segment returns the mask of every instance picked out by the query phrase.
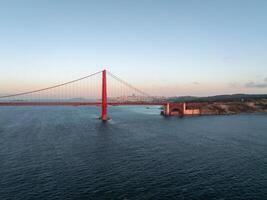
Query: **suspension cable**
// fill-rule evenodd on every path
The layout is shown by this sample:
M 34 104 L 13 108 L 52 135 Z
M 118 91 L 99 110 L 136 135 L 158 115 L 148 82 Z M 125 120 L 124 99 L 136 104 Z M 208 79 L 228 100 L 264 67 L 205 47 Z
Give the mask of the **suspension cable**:
M 127 86 L 137 92 L 145 96 L 150 97 L 150 95 L 148 93 L 144 92 L 128 83 L 122 79 L 118 77 L 111 73 L 112 72 L 107 71 L 108 74 L 115 79 L 121 83 Z
M 80 81 L 81 80 L 86 79 L 93 76 L 98 74 L 101 73 L 102 73 L 102 71 L 98 71 L 98 72 L 91 74 L 81 78 L 77 79 L 67 82 L 60 84 L 45 88 L 31 91 L 20 93 L 10 95 L 0 96 L 0 98 L 6 98 L 18 96 L 30 94 L 38 92 L 47 90 L 59 87 L 70 84 L 76 82 Z

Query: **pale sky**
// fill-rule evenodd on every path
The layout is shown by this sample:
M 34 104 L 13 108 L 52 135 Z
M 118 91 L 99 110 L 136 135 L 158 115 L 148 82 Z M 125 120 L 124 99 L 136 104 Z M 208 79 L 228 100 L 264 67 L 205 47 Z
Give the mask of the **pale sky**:
M 0 94 L 36 89 L 71 80 L 90 74 L 105 68 L 136 86 L 153 95 L 165 95 L 170 96 L 193 95 L 202 96 L 218 94 L 247 93 L 267 93 L 267 0 L 220 0 L 201 1 L 195 0 L 173 1 L 169 0 L 117 1 L 89 1 L 74 0 L 70 1 L 50 0 L 42 1 L 0 0 Z

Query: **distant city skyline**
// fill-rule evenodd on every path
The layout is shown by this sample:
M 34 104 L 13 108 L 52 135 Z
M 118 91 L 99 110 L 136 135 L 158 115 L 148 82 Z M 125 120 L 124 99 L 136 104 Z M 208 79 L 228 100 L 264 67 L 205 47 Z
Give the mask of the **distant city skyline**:
M 267 15 L 267 1 L 260 0 L 254 1 L 245 0 L 205 1 L 147 1 L 60 1 L 31 1 L 0 1 L 0 94 L 7 94 L 41 88 L 75 79 L 101 70 L 105 68 L 122 78 L 152 95 L 165 96 L 206 96 L 218 94 L 249 93 L 262 94 L 267 93 L 267 29 L 266 25 Z

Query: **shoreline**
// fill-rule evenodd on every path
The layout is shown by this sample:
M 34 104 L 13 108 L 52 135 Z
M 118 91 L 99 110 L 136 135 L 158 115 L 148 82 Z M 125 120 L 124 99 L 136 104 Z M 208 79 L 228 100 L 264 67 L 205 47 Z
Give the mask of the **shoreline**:
M 202 106 L 200 106 L 200 114 L 203 115 L 229 115 L 243 113 L 267 113 L 267 99 L 262 99 L 260 100 L 255 100 L 236 102 L 212 102 L 205 104 Z

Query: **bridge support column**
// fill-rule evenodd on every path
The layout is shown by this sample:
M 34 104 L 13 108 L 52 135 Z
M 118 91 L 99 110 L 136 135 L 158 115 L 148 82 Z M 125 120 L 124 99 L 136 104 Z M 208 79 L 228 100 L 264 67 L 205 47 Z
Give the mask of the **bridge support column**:
M 170 115 L 170 104 L 168 102 L 166 105 L 165 115 L 168 116 Z
M 106 121 L 108 120 L 107 105 L 107 85 L 106 74 L 106 70 L 103 70 L 102 73 L 102 113 L 101 117 L 102 121 Z
M 186 109 L 186 103 L 183 103 L 183 115 L 185 113 Z

